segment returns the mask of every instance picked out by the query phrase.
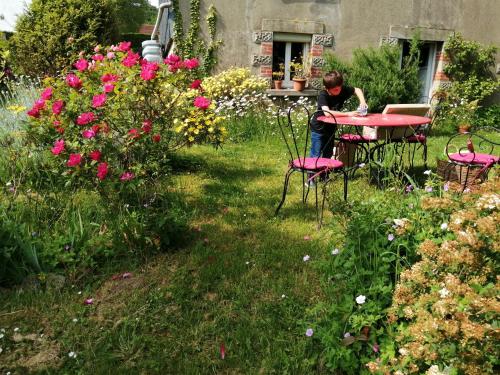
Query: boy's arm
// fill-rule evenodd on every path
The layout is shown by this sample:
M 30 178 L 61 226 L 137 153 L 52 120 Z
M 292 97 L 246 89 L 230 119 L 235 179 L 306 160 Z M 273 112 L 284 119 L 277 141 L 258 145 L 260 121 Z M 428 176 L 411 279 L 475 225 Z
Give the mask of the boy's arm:
M 336 116 L 334 117 L 348 116 L 352 116 L 356 114 L 358 112 L 354 111 L 348 112 L 343 112 L 331 110 L 328 106 L 322 106 L 321 108 L 323 111 L 325 116 L 327 117 L 331 117 Z
M 355 94 L 358 98 L 360 105 L 361 106 L 367 106 L 366 101 L 364 97 L 364 95 L 361 89 L 359 88 L 354 88 L 354 92 Z

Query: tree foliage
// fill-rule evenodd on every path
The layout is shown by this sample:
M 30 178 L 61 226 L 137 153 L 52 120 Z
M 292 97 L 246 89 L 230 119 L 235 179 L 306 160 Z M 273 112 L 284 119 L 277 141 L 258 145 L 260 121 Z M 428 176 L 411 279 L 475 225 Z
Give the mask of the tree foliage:
M 95 0 L 91 1 L 71 0 L 33 0 L 25 13 L 19 17 L 16 26 L 16 32 L 10 41 L 14 60 L 20 73 L 36 76 L 55 75 L 74 60 L 80 51 L 89 49 L 97 44 L 108 44 L 118 40 L 118 26 L 116 14 L 116 0 Z

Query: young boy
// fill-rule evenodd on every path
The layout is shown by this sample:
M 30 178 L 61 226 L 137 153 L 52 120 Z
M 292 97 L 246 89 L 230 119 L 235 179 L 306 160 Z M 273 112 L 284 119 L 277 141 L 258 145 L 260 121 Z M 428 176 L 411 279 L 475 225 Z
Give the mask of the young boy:
M 355 115 L 357 111 L 347 112 L 340 112 L 345 102 L 354 94 L 356 95 L 362 108 L 367 108 L 366 102 L 363 93 L 361 89 L 343 85 L 343 77 L 341 73 L 337 71 L 332 71 L 324 75 L 323 82 L 325 89 L 320 92 L 318 98 L 318 105 L 316 109 L 325 111 L 323 115 L 331 117 L 333 113 L 335 117 Z M 317 121 L 317 117 L 321 115 L 320 111 L 319 114 L 316 114 L 311 121 L 311 144 L 310 157 L 316 157 L 331 158 L 333 154 L 333 134 L 335 131 L 335 126 Z

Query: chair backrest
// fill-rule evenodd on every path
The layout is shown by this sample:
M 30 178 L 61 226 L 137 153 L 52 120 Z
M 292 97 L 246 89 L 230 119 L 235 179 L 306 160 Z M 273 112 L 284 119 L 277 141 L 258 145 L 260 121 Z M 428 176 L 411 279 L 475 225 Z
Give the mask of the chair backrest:
M 288 108 L 284 109 L 280 108 L 277 112 L 277 121 L 280 132 L 287 148 L 288 154 L 291 162 L 296 159 L 304 159 L 308 157 L 310 148 L 311 128 L 311 122 L 315 117 L 324 115 L 324 111 L 320 110 L 310 114 L 309 110 L 303 104 L 293 104 Z M 316 164 L 323 153 L 324 149 L 321 149 L 320 156 L 316 157 Z M 331 137 L 333 139 L 336 131 L 333 131 Z M 332 114 L 332 116 L 336 122 L 335 118 Z
M 470 158 L 473 162 L 476 158 L 475 154 L 486 154 L 495 156 L 499 156 L 500 136 L 500 130 L 493 127 L 482 127 L 475 131 L 464 133 L 459 133 L 452 136 L 448 141 L 445 148 L 446 157 L 447 156 L 449 160 L 451 154 L 458 154 L 462 156 L 469 154 L 474 155 Z
M 307 152 L 310 135 L 310 125 L 309 127 L 310 114 L 309 110 L 303 105 L 299 104 L 293 104 L 288 108 L 278 108 L 277 113 L 277 121 L 280 132 L 286 146 L 290 160 L 290 162 L 296 159 L 305 157 Z

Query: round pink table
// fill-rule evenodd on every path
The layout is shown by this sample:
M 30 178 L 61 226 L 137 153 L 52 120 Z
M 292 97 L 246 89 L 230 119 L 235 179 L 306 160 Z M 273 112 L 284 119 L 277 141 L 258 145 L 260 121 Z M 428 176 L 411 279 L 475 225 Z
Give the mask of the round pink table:
M 382 151 L 390 144 L 395 145 L 395 151 L 398 145 L 404 148 L 405 140 L 412 136 L 419 127 L 431 123 L 431 118 L 419 116 L 400 114 L 381 114 L 373 113 L 364 117 L 358 116 L 338 116 L 334 117 L 320 116 L 316 120 L 328 124 L 354 127 L 357 135 L 347 134 L 351 137 L 349 143 L 354 143 L 364 150 L 365 157 L 363 163 L 373 161 L 376 153 L 380 156 L 376 159 L 379 161 L 383 160 L 386 153 Z M 384 128 L 384 132 L 385 136 L 380 138 L 367 138 L 363 136 L 363 127 L 375 127 Z M 346 139 L 336 138 L 341 142 L 346 142 Z M 398 161 L 402 162 L 402 157 L 398 157 Z M 402 154 L 402 150 L 397 154 Z
M 341 125 L 364 126 L 393 127 L 410 127 L 423 125 L 431 123 L 431 119 L 427 117 L 399 114 L 378 114 L 369 114 L 365 117 L 357 116 L 340 116 L 334 117 L 320 116 L 316 119 L 321 122 Z

